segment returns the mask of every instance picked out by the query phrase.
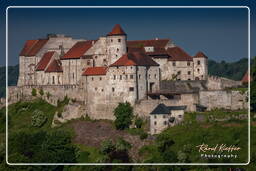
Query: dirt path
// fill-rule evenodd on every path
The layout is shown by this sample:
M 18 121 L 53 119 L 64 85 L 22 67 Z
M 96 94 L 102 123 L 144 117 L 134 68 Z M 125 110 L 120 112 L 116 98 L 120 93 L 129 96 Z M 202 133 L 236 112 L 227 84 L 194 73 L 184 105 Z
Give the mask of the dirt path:
M 150 143 L 150 141 L 140 139 L 139 136 L 130 135 L 124 131 L 115 130 L 111 124 L 110 122 L 104 121 L 90 122 L 92 121 L 79 121 L 79 120 L 72 123 L 72 128 L 73 126 L 76 135 L 73 141 L 76 143 L 81 144 L 88 145 L 86 146 L 100 147 L 100 146 L 102 142 L 103 141 L 107 139 L 111 139 L 114 141 L 116 141 L 118 137 L 121 137 L 130 143 L 132 146 L 131 151 L 130 149 L 129 154 L 132 158 L 137 160 L 140 159 L 138 153 L 139 150 L 142 146 Z

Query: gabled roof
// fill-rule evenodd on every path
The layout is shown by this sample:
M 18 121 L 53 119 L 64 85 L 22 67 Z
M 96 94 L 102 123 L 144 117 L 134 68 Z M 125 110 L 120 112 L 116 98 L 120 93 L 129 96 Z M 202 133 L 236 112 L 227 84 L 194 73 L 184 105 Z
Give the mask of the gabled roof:
M 54 59 L 54 60 L 51 61 L 51 62 L 45 71 L 46 72 L 63 72 L 61 64 L 61 61 L 59 60 Z
M 187 54 L 184 50 L 177 46 L 170 48 L 167 49 L 167 52 L 170 56 L 171 57 L 167 60 L 172 61 L 191 61 L 193 60 L 191 56 Z
M 114 63 L 110 65 L 110 67 L 117 66 L 159 66 L 159 64 L 157 63 L 145 54 L 143 53 L 138 52 L 135 52 L 131 53 L 127 53 L 125 54 L 115 62 Z
M 186 108 L 186 106 L 167 106 L 164 104 L 160 103 L 150 114 L 171 114 L 171 111 L 174 110 L 185 110 Z
M 208 58 L 203 52 L 199 51 L 194 57 L 195 58 Z
M 123 30 L 119 24 L 116 24 L 112 30 L 112 31 L 107 34 L 107 36 L 122 35 L 126 35 L 126 34 Z
M 44 54 L 39 62 L 36 67 L 36 71 L 41 71 L 45 70 L 46 67 L 54 54 L 54 51 L 50 51 L 48 52 L 47 52 Z
M 20 54 L 20 56 L 34 56 L 41 50 L 43 46 L 47 43 L 48 39 L 40 39 L 38 40 L 30 40 L 26 41 L 25 45 Z
M 20 56 L 27 56 L 27 55 L 32 48 L 33 46 L 38 40 L 27 40 L 21 52 L 20 51 Z
M 165 47 L 168 43 L 171 40 L 169 39 L 156 39 L 152 40 L 141 40 L 127 41 L 127 44 L 128 48 L 131 47 L 135 47 L 135 48 L 148 46 L 152 46 L 156 48 L 165 48 Z
M 80 41 L 78 42 L 70 49 L 69 50 L 65 55 L 60 58 L 63 59 L 78 59 L 83 56 L 84 56 L 85 53 L 91 48 L 93 44 L 91 43 L 94 41 L 90 40 L 87 40 L 89 41 Z
M 106 75 L 107 71 L 107 67 L 90 67 L 88 68 L 84 71 L 82 75 L 85 76 L 101 75 Z

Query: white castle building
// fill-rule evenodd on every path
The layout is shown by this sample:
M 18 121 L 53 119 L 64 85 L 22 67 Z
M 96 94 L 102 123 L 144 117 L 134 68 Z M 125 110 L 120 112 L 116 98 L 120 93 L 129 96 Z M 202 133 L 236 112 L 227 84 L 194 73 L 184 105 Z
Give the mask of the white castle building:
M 200 51 L 193 57 L 188 54 L 181 48 L 177 46 L 169 39 L 139 40 L 131 41 L 127 39 L 127 35 L 118 23 L 106 36 L 100 37 L 96 40 L 78 40 L 62 35 L 50 34 L 46 39 L 30 40 L 26 41 L 19 58 L 19 72 L 18 87 L 35 86 L 44 87 L 54 87 L 56 92 L 63 88 L 63 94 L 69 95 L 73 92 L 71 96 L 77 100 L 84 102 L 88 113 L 95 113 L 94 111 L 103 112 L 107 110 L 114 111 L 110 104 L 116 105 L 116 103 L 128 101 L 132 104 L 141 99 L 146 99 L 149 92 L 155 92 L 159 90 L 160 80 L 207 80 L 208 74 L 207 57 Z M 72 87 L 71 91 L 66 87 Z

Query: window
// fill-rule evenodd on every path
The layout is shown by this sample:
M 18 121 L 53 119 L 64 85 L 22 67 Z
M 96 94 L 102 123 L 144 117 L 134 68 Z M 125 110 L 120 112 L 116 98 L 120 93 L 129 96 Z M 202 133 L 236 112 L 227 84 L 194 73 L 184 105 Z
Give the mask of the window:
M 97 56 L 95 56 L 95 59 L 97 59 Z
M 172 63 L 174 67 L 175 65 L 176 67 L 176 63 L 175 62 Z
M 99 77 L 99 80 L 102 80 L 102 77 Z
M 198 67 L 197 71 L 200 72 L 200 69 Z
M 190 62 L 187 62 L 187 66 L 190 66 Z
M 112 88 L 112 92 L 116 91 L 115 90 L 115 88 Z
M 133 79 L 133 75 L 130 75 L 130 79 Z
M 58 76 L 58 84 L 60 84 L 60 76 Z
M 129 91 L 134 91 L 134 87 L 129 87 Z
M 100 90 L 103 92 L 104 92 L 104 89 Z
M 200 65 L 200 61 L 198 59 L 197 64 Z
M 87 63 L 87 65 L 90 65 L 90 60 L 88 60 Z
M 52 84 L 55 84 L 55 77 L 53 75 L 52 80 Z
M 155 120 L 154 125 L 157 125 L 157 122 Z
M 97 91 L 97 87 L 95 87 L 95 91 Z
M 103 62 L 106 62 L 106 59 L 103 59 Z
M 92 82 L 94 79 L 92 76 L 91 78 Z
M 167 125 L 167 123 L 168 122 L 164 121 L 164 125 Z
M 113 39 L 111 39 L 111 42 L 113 42 Z
M 121 39 L 118 39 L 118 42 L 121 42 Z
M 177 74 L 180 75 L 181 73 L 181 71 L 178 71 Z
M 119 52 L 119 48 L 117 48 L 117 52 Z
M 166 118 L 165 114 L 164 116 L 163 114 L 163 118 Z
M 191 75 L 191 71 L 188 71 L 188 75 Z
M 74 78 L 74 72 L 73 74 L 73 80 Z
M 141 76 L 139 73 L 139 78 L 140 80 Z
M 122 75 L 120 75 L 120 80 L 122 80 Z
M 113 79 L 115 80 L 116 79 L 116 75 L 114 75 Z
M 157 117 L 155 114 L 154 116 L 155 120 Z
M 179 118 L 182 118 L 182 115 L 178 115 Z

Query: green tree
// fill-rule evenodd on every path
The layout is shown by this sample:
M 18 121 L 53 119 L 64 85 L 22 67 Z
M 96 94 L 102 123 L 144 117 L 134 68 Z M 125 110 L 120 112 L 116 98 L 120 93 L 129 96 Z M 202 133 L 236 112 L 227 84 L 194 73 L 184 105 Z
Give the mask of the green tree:
M 37 90 L 34 88 L 33 87 L 31 94 L 33 95 L 31 96 L 36 96 L 37 94 Z
M 44 94 L 44 93 L 43 89 L 41 89 L 40 88 L 39 93 L 42 97 Z
M 141 128 L 143 124 L 143 120 L 141 118 L 137 117 L 136 116 L 135 123 L 136 128 Z
M 123 130 L 127 128 L 131 125 L 133 116 L 133 109 L 131 105 L 129 104 L 131 103 L 126 102 L 124 103 L 119 103 L 119 104 L 115 109 L 114 111 L 114 115 L 116 118 L 114 122 L 116 129 Z

